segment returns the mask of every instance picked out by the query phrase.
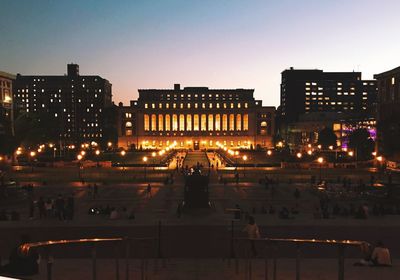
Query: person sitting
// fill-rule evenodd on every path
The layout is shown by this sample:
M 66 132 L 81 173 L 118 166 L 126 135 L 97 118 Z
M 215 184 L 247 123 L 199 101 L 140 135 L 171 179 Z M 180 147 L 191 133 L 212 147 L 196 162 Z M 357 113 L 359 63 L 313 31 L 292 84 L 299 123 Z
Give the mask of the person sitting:
M 376 246 L 372 252 L 371 259 L 373 266 L 392 266 L 392 263 L 390 253 L 388 248 L 384 246 L 383 242 L 379 241 L 378 241 L 376 245 Z
M 282 208 L 279 213 L 279 217 L 282 219 L 289 219 L 289 211 L 286 207 L 282 207 Z
M 119 219 L 120 217 L 118 210 L 116 208 L 112 208 L 110 215 L 110 219 L 113 220 Z

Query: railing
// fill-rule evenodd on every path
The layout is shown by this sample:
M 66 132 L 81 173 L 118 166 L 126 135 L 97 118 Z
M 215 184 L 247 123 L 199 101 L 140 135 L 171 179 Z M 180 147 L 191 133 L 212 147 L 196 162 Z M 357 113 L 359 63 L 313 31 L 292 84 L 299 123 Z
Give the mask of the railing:
M 257 243 L 263 242 L 265 267 L 265 279 L 268 280 L 269 275 L 268 260 L 269 259 L 268 252 L 273 252 L 272 261 L 272 279 L 277 280 L 277 253 L 278 245 L 284 243 L 295 244 L 296 248 L 296 280 L 300 280 L 301 262 L 301 246 L 304 244 L 325 245 L 332 246 L 337 246 L 338 250 L 338 280 L 344 280 L 344 269 L 345 249 L 346 247 L 355 246 L 369 245 L 369 243 L 363 241 L 347 240 L 331 240 L 309 239 L 293 239 L 271 238 L 261 238 L 257 239 L 241 238 L 233 238 L 233 233 L 232 235 L 230 252 L 231 258 L 235 258 L 235 266 L 236 274 L 239 274 L 239 261 L 237 257 L 237 250 L 235 250 L 235 246 L 242 242 L 245 247 L 245 259 L 246 257 L 245 269 L 246 279 L 252 279 L 252 259 L 250 256 L 250 249 L 253 245 L 252 242 Z
M 19 249 L 22 254 L 28 254 L 31 249 L 45 248 L 46 252 L 45 254 L 47 263 L 46 270 L 47 280 L 52 280 L 52 272 L 53 258 L 50 252 L 50 248 L 57 245 L 66 246 L 76 244 L 91 244 L 92 270 L 92 279 L 97 280 L 97 244 L 111 243 L 122 244 L 125 246 L 125 279 L 129 280 L 129 260 L 131 256 L 131 248 L 135 241 L 142 245 L 147 242 L 155 242 L 156 253 L 157 259 L 163 259 L 163 255 L 161 247 L 161 221 L 158 224 L 158 237 L 130 238 L 125 237 L 103 238 L 88 238 L 64 240 L 50 240 L 38 242 L 27 243 L 20 245 Z M 118 246 L 115 246 L 115 279 L 120 280 L 120 263 L 119 259 Z M 147 262 L 142 255 L 142 260 L 140 269 L 141 279 L 147 279 Z M 165 262 L 163 262 L 163 266 L 165 266 Z

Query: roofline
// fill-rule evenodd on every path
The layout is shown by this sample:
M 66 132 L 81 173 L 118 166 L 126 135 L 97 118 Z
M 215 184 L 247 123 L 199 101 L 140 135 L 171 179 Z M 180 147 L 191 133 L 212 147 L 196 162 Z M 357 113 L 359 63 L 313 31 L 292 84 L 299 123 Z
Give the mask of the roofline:
M 16 75 L 9 73 L 1 71 L 0 72 L 0 76 L 3 77 L 15 80 L 16 76 Z
M 374 78 L 376 79 L 378 78 L 387 76 L 395 73 L 400 72 L 400 66 L 395 68 L 394 68 L 390 70 L 380 73 L 376 74 L 374 74 Z

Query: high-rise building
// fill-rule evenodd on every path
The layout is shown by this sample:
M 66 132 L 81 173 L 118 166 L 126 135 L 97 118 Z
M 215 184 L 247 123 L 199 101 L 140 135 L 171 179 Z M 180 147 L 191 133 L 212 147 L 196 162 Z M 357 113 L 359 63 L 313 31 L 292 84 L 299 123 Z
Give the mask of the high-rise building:
M 400 138 L 400 67 L 390 70 L 373 76 L 377 79 L 378 89 L 378 113 L 377 117 L 378 137 L 378 148 L 379 152 L 383 153 L 387 156 L 393 157 L 394 155 L 398 160 L 400 157 L 400 147 L 397 142 Z
M 111 84 L 105 79 L 97 75 L 79 75 L 79 66 L 76 64 L 68 64 L 67 75 L 61 76 L 17 75 L 13 92 L 14 98 L 14 106 L 16 115 L 29 114 L 53 122 L 56 131 L 60 140 L 64 145 L 88 142 L 93 142 L 101 143 L 109 141 L 105 136 L 107 128 L 107 111 L 113 108 L 112 99 Z
M 12 95 L 13 87 L 13 83 L 15 79 L 15 75 L 0 71 L 0 134 L 7 134 L 12 135 L 14 134 L 13 123 L 13 100 Z
M 364 115 L 369 116 L 374 113 L 377 96 L 377 85 L 375 80 L 361 80 L 361 72 L 324 72 L 321 70 L 299 70 L 291 68 L 282 72 L 281 91 L 281 108 L 284 121 L 289 122 L 298 121 L 301 115 L 316 112 L 333 112 L 348 115 Z
M 233 148 L 244 148 L 271 147 L 274 130 L 274 122 L 275 108 L 262 106 L 262 101 L 253 99 L 254 89 L 210 89 L 206 87 L 186 87 L 182 89 L 179 84 L 175 84 L 174 89 L 139 89 L 139 97 L 137 101 L 131 101 L 130 106 L 118 106 L 118 143 L 120 147 L 129 148 L 133 147 L 146 149 L 166 147 L 176 141 L 178 147 L 193 149 L 215 148 L 218 144 Z
M 288 143 L 294 146 L 315 142 L 318 138 L 318 130 L 327 127 L 333 128 L 333 124 L 344 122 L 348 125 L 368 122 L 368 124 L 374 123 L 376 114 L 377 90 L 377 84 L 375 80 L 362 80 L 361 72 L 324 72 L 321 70 L 299 70 L 291 68 L 282 72 L 281 91 L 281 99 L 279 133 Z

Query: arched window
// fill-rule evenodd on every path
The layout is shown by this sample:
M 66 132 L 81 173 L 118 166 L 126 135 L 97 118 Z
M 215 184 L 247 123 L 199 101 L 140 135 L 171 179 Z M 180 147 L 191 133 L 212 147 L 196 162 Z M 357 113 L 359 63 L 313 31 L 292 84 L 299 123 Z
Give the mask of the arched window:
M 144 114 L 144 129 L 145 131 L 149 131 L 150 129 L 149 119 L 149 115 L 148 114 Z
M 171 124 L 170 126 L 171 119 L 170 121 L 170 116 L 171 115 L 167 114 L 165 116 L 165 129 L 166 131 L 170 131 L 171 129 Z
M 241 120 L 242 122 L 241 114 L 237 114 L 236 117 L 236 129 L 237 131 L 241 131 L 242 129 L 242 125 Z
M 228 129 L 228 121 L 227 114 L 223 114 L 222 121 L 222 129 L 223 131 L 227 131 Z
M 214 123 L 213 118 L 214 120 L 213 115 L 214 114 L 209 114 L 208 117 L 208 131 L 213 131 L 214 129 Z
M 176 114 L 173 114 L 172 117 L 172 129 L 173 131 L 177 131 L 178 129 L 178 118 Z
M 221 129 L 220 122 L 220 114 L 216 114 L 215 117 L 215 129 L 216 131 L 220 131 L 221 130 L 220 127 Z
M 267 123 L 266 121 L 262 121 L 260 124 L 260 134 L 262 135 L 266 135 L 267 133 Z
M 229 129 L 230 131 L 234 131 L 235 129 L 235 118 L 234 114 L 230 114 L 229 117 Z
M 127 128 L 131 128 L 132 127 L 132 123 L 128 121 L 127 123 L 126 121 L 125 127 Z
M 187 131 L 191 131 L 192 129 L 192 118 L 191 114 L 187 114 L 189 115 L 186 115 L 186 129 Z
M 248 114 L 244 114 L 243 117 L 243 129 L 244 131 L 248 131 L 249 127 L 249 118 Z
M 207 116 L 204 114 L 202 114 L 201 117 L 201 131 L 206 131 L 207 129 Z
M 151 117 L 151 129 L 152 131 L 156 131 L 157 129 L 156 123 L 157 119 L 156 115 L 154 114 L 152 114 Z
M 158 129 L 159 131 L 163 131 L 164 127 L 164 124 L 163 119 L 164 119 L 162 114 L 159 114 L 158 117 Z
M 185 115 L 181 114 L 179 116 L 179 129 L 180 131 L 184 131 L 185 129 Z
M 194 129 L 193 130 L 195 131 L 199 131 L 199 115 L 197 114 L 194 115 L 193 125 Z

